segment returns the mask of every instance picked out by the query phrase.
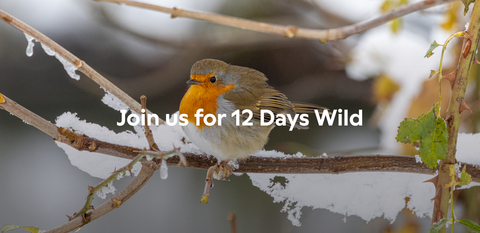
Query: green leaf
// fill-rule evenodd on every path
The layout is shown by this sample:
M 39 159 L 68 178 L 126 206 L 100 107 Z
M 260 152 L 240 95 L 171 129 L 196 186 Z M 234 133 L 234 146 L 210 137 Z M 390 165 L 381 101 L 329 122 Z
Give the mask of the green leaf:
M 441 219 L 439 222 L 432 224 L 431 229 L 430 227 L 429 233 L 437 233 L 444 227 L 448 220 L 446 219 Z
M 463 3 L 465 7 L 464 10 L 464 15 L 466 15 L 467 11 L 468 13 L 469 7 L 470 4 L 475 2 L 475 0 L 462 0 Z
M 437 48 L 439 46 L 444 46 L 440 44 L 439 44 L 434 40 L 431 45 L 426 54 L 427 55 L 423 56 L 428 58 L 433 55 L 433 50 Z
M 437 103 L 427 115 L 422 115 L 417 119 L 406 119 L 400 123 L 396 140 L 403 143 L 412 143 L 416 141 L 420 141 L 420 147 L 419 154 L 422 160 L 428 167 L 433 168 L 437 165 L 437 160 L 446 158 L 447 154 L 446 150 L 447 146 L 448 133 L 446 129 L 445 121 L 441 117 L 437 117 L 436 114 L 440 109 Z
M 13 225 L 6 225 L 2 227 L 2 233 L 7 231 L 14 230 L 20 228 L 24 229 L 32 233 L 37 233 L 39 232 L 39 228 L 33 227 L 28 227 Z
M 468 185 L 471 181 L 471 175 L 469 174 L 465 171 L 465 167 L 464 167 L 461 173 L 460 180 L 457 185 L 461 186 L 466 185 Z
M 457 220 L 457 222 L 461 223 L 463 225 L 471 232 L 480 233 L 480 226 L 476 223 L 472 221 L 467 219 L 468 220 Z

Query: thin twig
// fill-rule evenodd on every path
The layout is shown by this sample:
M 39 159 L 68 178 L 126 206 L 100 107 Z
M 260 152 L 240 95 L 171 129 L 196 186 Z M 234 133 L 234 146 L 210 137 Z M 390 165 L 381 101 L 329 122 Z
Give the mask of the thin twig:
M 67 222 L 66 223 L 55 228 L 47 231 L 44 233 L 57 233 L 70 232 L 104 215 L 117 208 L 126 201 L 138 191 L 140 190 L 153 174 L 156 169 L 154 167 L 155 165 L 151 162 L 150 166 L 144 163 L 141 170 L 133 182 L 128 185 L 123 191 L 114 196 L 109 200 L 105 202 L 97 208 L 88 213 L 86 217 L 87 221 L 81 218 L 77 218 Z
M 216 170 L 216 165 L 209 167 L 206 177 L 205 182 L 204 192 L 202 196 L 201 197 L 201 203 L 205 204 L 208 203 L 209 199 L 209 192 L 210 190 L 213 186 L 213 175 L 215 168 Z
M 144 118 L 145 126 L 144 124 L 145 135 L 149 145 L 150 149 L 153 150 L 159 151 L 158 145 L 155 142 L 152 132 L 149 127 L 150 121 L 145 113 L 147 109 L 146 106 L 146 102 L 147 98 L 144 94 L 140 97 L 141 101 L 141 105 L 142 111 L 141 109 Z
M 13 26 L 23 32 L 31 36 L 44 45 L 50 48 L 60 56 L 75 65 L 79 71 L 83 73 L 106 90 L 111 93 L 119 99 L 124 103 L 132 110 L 140 114 L 141 114 L 141 105 L 128 95 L 119 88 L 105 78 L 92 68 L 86 63 L 52 40 L 48 37 L 26 24 L 5 12 L 0 9 L 0 18 L 9 24 Z M 160 119 L 161 124 L 163 124 L 163 120 Z M 152 114 L 151 112 L 147 110 L 147 113 Z
M 58 131 L 58 127 L 57 127 L 50 122 L 39 116 L 10 99 L 6 96 L 0 93 L 0 109 L 3 109 L 14 115 L 25 122 L 31 125 L 53 138 L 62 142 L 62 138 L 65 139 Z
M 127 171 L 131 173 L 130 174 L 132 177 L 133 175 L 131 170 L 136 163 L 146 155 L 141 153 L 140 153 L 128 164 L 125 166 L 119 169 L 114 171 L 108 178 L 104 180 L 96 186 L 94 187 L 88 186 L 89 193 L 87 197 L 87 200 L 84 206 L 80 211 L 73 214 L 73 217 L 67 216 L 69 220 L 70 221 L 80 216 L 85 216 L 86 212 L 94 207 L 90 205 L 93 200 L 95 193 L 99 191 L 104 187 L 105 187 L 111 182 L 115 180 L 120 174 L 124 176 L 125 176 Z M 86 219 L 83 220 L 86 221 Z
M 236 229 L 236 218 L 235 213 L 232 212 L 228 214 L 228 219 L 230 223 L 230 225 L 231 233 L 235 233 L 237 232 Z
M 334 29 L 322 30 L 302 28 L 294 26 L 288 26 L 264 23 L 240 18 L 211 13 L 207 13 L 194 11 L 184 10 L 176 8 L 169 8 L 140 2 L 125 0 L 93 0 L 100 2 L 109 2 L 149 9 L 170 14 L 172 18 L 181 17 L 207 21 L 228 26 L 260 32 L 279 35 L 291 38 L 296 37 L 301 38 L 316 39 L 324 42 L 347 38 L 352 35 L 356 34 L 381 25 L 389 21 L 407 14 L 429 8 L 438 5 L 454 1 L 455 0 L 427 0 L 400 7 L 376 18 L 347 26 Z

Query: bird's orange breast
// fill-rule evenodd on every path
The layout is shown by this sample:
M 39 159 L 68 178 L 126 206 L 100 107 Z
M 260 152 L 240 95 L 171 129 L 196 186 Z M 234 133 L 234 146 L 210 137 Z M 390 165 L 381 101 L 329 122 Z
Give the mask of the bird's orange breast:
M 179 114 L 187 114 L 187 118 L 190 123 L 196 124 L 196 120 L 194 115 L 201 107 L 204 111 L 201 113 L 205 116 L 207 114 L 213 114 L 217 118 L 216 113 L 218 106 L 217 102 L 217 98 L 222 94 L 230 90 L 234 87 L 234 84 L 226 85 L 216 85 L 206 81 L 206 77 L 210 75 L 204 75 L 200 76 L 192 75 L 191 78 L 202 82 L 201 84 L 195 85 L 191 85 L 187 91 L 182 99 L 179 110 Z M 200 125 L 196 126 L 200 128 L 204 126 L 203 117 L 200 117 Z

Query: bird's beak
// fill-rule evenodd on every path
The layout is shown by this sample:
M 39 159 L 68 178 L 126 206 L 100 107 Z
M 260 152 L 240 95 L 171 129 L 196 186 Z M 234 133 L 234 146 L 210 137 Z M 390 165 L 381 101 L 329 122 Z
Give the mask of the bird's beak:
M 190 85 L 197 85 L 201 83 L 199 82 L 195 79 L 191 79 L 186 82 L 186 83 Z

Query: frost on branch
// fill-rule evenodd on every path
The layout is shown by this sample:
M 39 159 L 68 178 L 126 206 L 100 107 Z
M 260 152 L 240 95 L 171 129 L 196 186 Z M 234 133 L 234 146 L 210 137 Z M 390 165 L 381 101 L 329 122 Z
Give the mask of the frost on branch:
M 168 168 L 166 160 L 162 160 L 162 162 L 160 168 L 160 175 L 161 179 L 165 179 L 164 180 L 168 178 Z
M 28 44 L 26 50 L 26 55 L 29 57 L 31 57 L 33 54 L 34 41 L 36 41 L 33 37 L 25 33 L 25 36 L 27 40 Z
M 102 189 L 97 192 L 96 191 L 97 196 L 101 198 L 101 199 L 105 199 L 107 194 L 112 193 L 110 194 L 115 194 L 116 189 L 113 185 L 113 181 L 111 182 L 107 185 L 108 186 L 102 188 Z
M 42 44 L 41 45 L 42 49 L 43 48 L 47 55 L 51 56 L 55 56 L 62 64 L 68 75 L 72 78 L 76 80 L 80 80 L 80 76 L 75 73 L 77 69 L 77 67 L 73 64 L 67 60 L 62 57 L 47 46 Z M 28 44 L 26 50 L 26 55 L 30 57 L 33 55 L 33 51 L 34 43 L 37 40 L 31 36 L 25 33 L 25 36 L 28 42 Z

